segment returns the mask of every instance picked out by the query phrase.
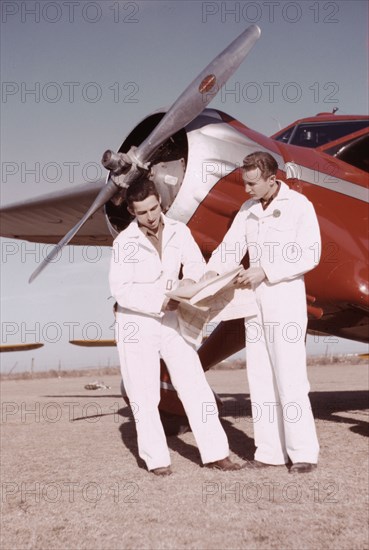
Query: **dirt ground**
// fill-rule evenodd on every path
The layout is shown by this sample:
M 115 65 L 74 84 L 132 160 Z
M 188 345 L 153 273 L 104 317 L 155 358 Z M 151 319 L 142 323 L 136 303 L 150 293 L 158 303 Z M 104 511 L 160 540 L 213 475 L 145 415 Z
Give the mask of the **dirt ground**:
M 168 478 L 158 478 L 147 472 L 137 454 L 134 423 L 119 393 L 120 376 L 105 376 L 103 380 L 111 389 L 96 391 L 84 389 L 84 385 L 93 381 L 92 377 L 6 381 L 2 382 L 1 474 L 1 550 L 50 549 L 76 550 L 81 549 L 111 550 L 126 549 L 328 549 L 368 549 L 368 365 L 341 365 L 310 366 L 311 396 L 321 447 L 319 468 L 311 474 L 291 475 L 285 467 L 270 468 L 260 471 L 221 472 L 202 468 L 192 433 L 168 438 L 174 474 Z M 230 442 L 232 457 L 237 460 L 250 459 L 253 455 L 252 425 L 245 369 L 208 372 L 209 382 L 223 400 L 222 420 Z

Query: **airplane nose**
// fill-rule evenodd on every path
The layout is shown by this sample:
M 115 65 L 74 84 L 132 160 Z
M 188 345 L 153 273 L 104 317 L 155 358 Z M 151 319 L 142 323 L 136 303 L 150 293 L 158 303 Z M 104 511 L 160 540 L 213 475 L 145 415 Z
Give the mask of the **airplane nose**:
M 345 302 L 369 310 L 369 266 L 362 262 L 347 262 L 338 266 L 332 270 L 327 279 L 327 290 L 330 300 Z

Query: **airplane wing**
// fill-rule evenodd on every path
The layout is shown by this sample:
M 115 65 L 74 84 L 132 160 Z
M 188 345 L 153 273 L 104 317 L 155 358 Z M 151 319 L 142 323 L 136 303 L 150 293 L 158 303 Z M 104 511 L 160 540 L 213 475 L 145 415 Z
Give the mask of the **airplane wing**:
M 116 341 L 111 339 L 102 339 L 98 340 L 71 340 L 68 342 L 74 345 L 85 347 L 111 347 L 116 346 Z
M 41 243 L 51 243 L 56 244 L 80 219 L 105 184 L 104 179 L 96 182 L 86 183 L 61 191 L 45 195 L 31 200 L 17 202 L 1 208 L 1 236 Z M 109 231 L 105 220 L 104 209 L 100 208 L 89 220 L 76 236 L 72 239 L 71 244 L 82 245 L 111 245 L 113 239 Z
M 23 351 L 27 351 L 40 348 L 41 346 L 42 348 L 44 344 L 40 343 L 36 343 L 30 344 L 22 343 L 20 344 L 0 344 L 0 352 L 12 352 Z

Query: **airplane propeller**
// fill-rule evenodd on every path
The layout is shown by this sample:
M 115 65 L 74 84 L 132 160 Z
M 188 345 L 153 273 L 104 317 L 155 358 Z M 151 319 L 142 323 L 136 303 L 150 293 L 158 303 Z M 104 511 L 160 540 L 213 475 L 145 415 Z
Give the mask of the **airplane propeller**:
M 33 281 L 47 265 L 53 261 L 61 249 L 70 241 L 89 218 L 120 191 L 125 189 L 144 173 L 148 172 L 150 160 L 159 147 L 170 137 L 187 125 L 202 112 L 236 70 L 259 38 L 261 34 L 260 28 L 256 25 L 251 25 L 242 33 L 224 50 L 198 75 L 178 98 L 166 113 L 162 119 L 145 140 L 137 147 L 132 147 L 128 153 L 116 155 L 110 151 L 105 152 L 103 158 L 103 165 L 111 171 L 107 183 L 99 193 L 91 206 L 81 219 L 63 238 L 51 251 L 30 277 L 29 284 Z M 119 175 L 119 179 L 113 177 Z

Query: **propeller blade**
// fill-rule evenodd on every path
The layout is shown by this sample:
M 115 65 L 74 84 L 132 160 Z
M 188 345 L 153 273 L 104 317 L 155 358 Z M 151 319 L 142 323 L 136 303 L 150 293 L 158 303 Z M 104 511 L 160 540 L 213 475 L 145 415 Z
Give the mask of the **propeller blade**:
M 29 280 L 30 284 L 49 263 L 53 261 L 60 251 L 75 235 L 88 219 L 117 193 L 123 187 L 127 187 L 137 179 L 147 167 L 147 163 L 161 144 L 165 142 L 168 138 L 187 125 L 202 112 L 236 70 L 259 38 L 261 34 L 260 28 L 256 25 L 251 25 L 242 33 L 201 72 L 178 98 L 149 136 L 134 151 L 132 155 L 133 162 L 129 171 L 124 175 L 122 187 L 117 186 L 110 178 L 87 212 L 82 218 L 53 249 L 33 273 Z M 103 157 L 107 162 L 117 160 L 109 155 Z M 121 163 L 124 169 L 124 158 Z
M 160 122 L 151 133 L 138 147 L 136 153 L 137 160 L 143 164 L 150 160 L 157 148 L 171 136 L 188 124 L 201 113 L 236 70 L 259 38 L 261 34 L 260 28 L 256 25 L 251 25 L 242 33 L 206 67 L 191 83 L 171 107 Z
M 45 267 L 55 259 L 58 254 L 70 241 L 90 217 L 115 195 L 120 188 L 110 180 L 101 190 L 92 204 L 89 209 L 81 219 L 61 240 L 51 251 L 43 261 L 32 274 L 29 280 L 29 284 L 42 272 Z

